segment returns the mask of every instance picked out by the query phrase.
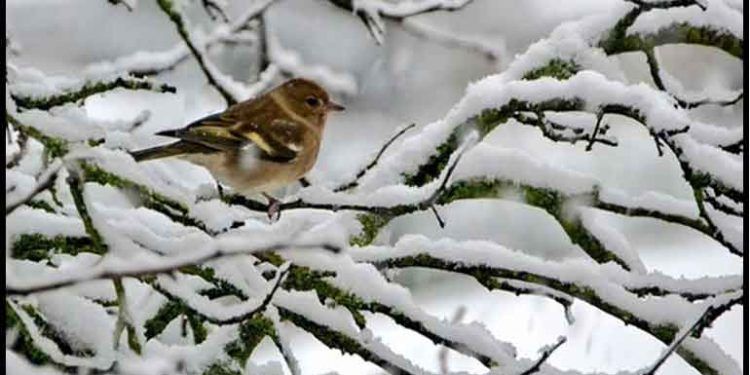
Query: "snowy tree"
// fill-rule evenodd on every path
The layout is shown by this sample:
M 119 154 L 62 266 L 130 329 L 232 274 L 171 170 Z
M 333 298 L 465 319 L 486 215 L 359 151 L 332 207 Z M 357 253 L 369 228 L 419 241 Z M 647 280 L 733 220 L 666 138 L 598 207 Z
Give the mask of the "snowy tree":
M 351 372 L 499 374 L 662 373 L 740 374 L 739 358 L 709 334 L 720 318 L 743 311 L 744 132 L 742 126 L 743 3 L 729 0 L 614 0 L 599 8 L 584 3 L 545 36 L 519 50 L 488 35 L 464 33 L 443 25 L 448 17 L 459 17 L 486 0 L 336 0 L 313 2 L 283 0 L 228 1 L 114 0 L 65 6 L 48 2 L 10 6 L 6 34 L 6 356 L 10 373 L 109 372 L 128 374 L 315 374 L 301 356 L 318 356 L 325 347 L 346 354 L 337 361 L 357 361 Z M 283 198 L 280 220 L 269 222 L 264 201 L 218 189 L 207 171 L 179 160 L 137 163 L 128 152 L 164 141 L 153 134 L 258 95 L 291 76 L 312 78 L 353 106 L 343 126 L 355 127 L 323 145 L 334 152 Z M 460 292 L 468 284 L 486 297 L 502 292 L 512 304 L 546 303 L 570 328 L 578 324 L 582 305 L 636 331 L 643 342 L 659 349 L 646 359 L 625 360 L 630 368 L 607 372 L 559 356 L 573 340 L 563 335 L 529 351 L 478 319 L 467 323 L 472 304 L 448 312 L 436 311 L 418 295 L 440 283 Z M 391 135 L 355 145 L 365 153 L 349 159 L 346 137 L 380 121 L 367 120 L 367 89 L 404 74 L 424 75 L 437 104 L 453 76 L 440 76 L 423 62 L 409 68 L 406 38 L 482 59 L 493 73 L 468 85 L 457 101 L 429 121 L 387 125 Z M 26 20 L 47 20 L 40 10 L 93 20 L 84 33 L 102 32 L 106 43 L 75 42 L 82 57 L 64 49 L 53 52 L 76 61 L 80 68 L 62 73 L 32 49 L 44 44 L 24 34 Z M 673 262 L 701 267 L 721 256 L 730 272 L 693 276 L 663 272 L 644 259 L 646 252 L 631 240 L 636 226 L 653 228 L 668 241 L 687 246 Z M 385 61 L 391 76 L 369 68 L 378 64 L 340 51 L 357 43 L 379 51 L 393 49 Z M 618 165 L 632 160 L 632 180 L 658 180 L 657 185 L 627 186 Z M 500 223 L 509 236 L 465 235 Z M 519 26 L 539 2 L 510 13 Z M 130 28 L 109 32 L 107 22 L 131 22 Z M 307 30 L 289 20 L 305 12 Z M 695 59 L 702 69 L 696 74 L 683 59 Z M 128 33 L 141 36 L 114 48 Z M 734 318 L 731 335 L 746 329 Z M 313 45 L 300 52 L 291 39 Z M 345 168 L 319 166 L 343 159 Z M 45 40 L 67 42 L 46 30 Z M 494 304 L 490 315 L 513 307 Z

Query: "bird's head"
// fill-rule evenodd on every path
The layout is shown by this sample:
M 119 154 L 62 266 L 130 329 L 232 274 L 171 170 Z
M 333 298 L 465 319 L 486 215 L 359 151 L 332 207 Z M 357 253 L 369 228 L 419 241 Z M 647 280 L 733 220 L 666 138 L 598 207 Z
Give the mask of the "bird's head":
M 288 81 L 275 89 L 283 98 L 292 111 L 320 127 L 324 125 L 327 114 L 332 111 L 343 111 L 344 107 L 332 101 L 328 93 L 318 84 L 310 80 L 300 78 L 296 78 Z

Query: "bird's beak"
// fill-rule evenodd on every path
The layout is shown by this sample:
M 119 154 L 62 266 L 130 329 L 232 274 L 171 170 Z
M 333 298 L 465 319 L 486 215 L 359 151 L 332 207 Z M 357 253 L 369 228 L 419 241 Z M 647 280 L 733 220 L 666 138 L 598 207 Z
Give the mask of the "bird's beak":
M 346 108 L 345 107 L 332 101 L 329 101 L 327 105 L 327 110 L 332 111 L 342 111 Z

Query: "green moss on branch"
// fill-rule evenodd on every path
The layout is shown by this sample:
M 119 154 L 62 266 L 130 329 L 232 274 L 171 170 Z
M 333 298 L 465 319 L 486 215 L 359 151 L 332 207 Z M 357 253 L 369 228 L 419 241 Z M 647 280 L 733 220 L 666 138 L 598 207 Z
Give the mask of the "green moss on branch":
M 6 332 L 10 332 L 13 328 L 18 334 L 14 342 L 10 342 L 6 343 L 10 349 L 26 358 L 30 363 L 37 365 L 43 365 L 50 362 L 50 357 L 45 353 L 36 347 L 30 334 L 18 316 L 6 300 L 5 310 L 6 320 L 5 326 L 6 328 Z
M 267 336 L 273 339 L 277 338 L 276 332 L 273 322 L 264 316 L 256 316 L 240 324 L 239 329 L 239 338 L 231 342 L 225 346 L 225 350 L 229 356 L 235 359 L 243 368 L 247 360 L 263 338 Z
M 156 192 L 146 186 L 134 182 L 119 176 L 93 164 L 84 162 L 81 165 L 86 181 L 115 187 L 121 189 L 134 191 L 141 200 L 141 204 L 146 207 L 164 214 L 174 221 L 184 225 L 196 227 L 206 232 L 210 232 L 204 224 L 188 215 L 188 208 L 183 204 Z
M 551 77 L 560 80 L 564 80 L 568 79 L 580 71 L 580 67 L 576 62 L 572 60 L 552 59 L 545 65 L 527 72 L 522 78 L 526 80 L 533 80 L 545 77 Z
M 563 210 L 565 202 L 571 198 L 553 190 L 515 183 L 507 180 L 493 179 L 474 179 L 465 181 L 459 181 L 450 186 L 437 202 L 441 204 L 446 204 L 456 200 L 484 198 L 497 198 L 505 192 L 514 191 L 520 192 L 524 196 L 526 204 L 543 209 L 553 217 L 561 226 L 573 243 L 580 246 L 586 253 L 599 263 L 614 261 L 625 269 L 629 270 L 627 263 L 609 250 L 585 228 L 579 219 L 565 214 Z
M 6 112 L 6 121 L 12 125 L 19 132 L 28 137 L 34 138 L 44 146 L 44 153 L 47 158 L 52 158 L 61 157 L 68 153 L 69 149 L 69 143 L 65 140 L 61 138 L 48 136 L 35 128 L 24 124 L 19 121 L 14 117 L 10 115 Z
M 405 184 L 411 186 L 422 186 L 437 178 L 446 166 L 452 153 L 457 149 L 464 134 L 474 130 L 478 131 L 480 139 L 485 137 L 499 125 L 504 123 L 518 112 L 568 111 L 583 110 L 585 102 L 578 98 L 565 99 L 558 98 L 536 103 L 512 99 L 504 105 L 497 108 L 487 108 L 454 129 L 447 138 L 435 151 L 424 164 L 420 165 L 415 172 L 407 172 L 402 174 Z
M 458 262 L 449 261 L 433 257 L 428 254 L 424 253 L 417 255 L 390 259 L 374 263 L 379 267 L 386 268 L 404 268 L 415 267 L 436 269 L 468 275 L 473 277 L 482 284 L 486 285 L 487 281 L 497 277 L 518 280 L 545 286 L 579 299 L 583 300 L 617 318 L 627 324 L 631 324 L 653 335 L 666 344 L 670 344 L 678 330 L 676 326 L 667 324 L 665 325 L 653 324 L 644 319 L 638 317 L 626 310 L 616 306 L 601 298 L 596 291 L 587 286 L 580 286 L 574 283 L 563 281 L 544 275 L 528 272 L 496 267 L 491 267 L 480 265 L 468 265 Z
M 350 245 L 355 246 L 366 246 L 372 243 L 377 236 L 380 230 L 389 223 L 393 216 L 370 213 L 366 214 L 361 214 L 357 216 L 357 220 L 362 224 L 362 230 L 359 235 L 353 236 L 350 240 Z
M 78 102 L 91 96 L 109 91 L 119 88 L 131 90 L 143 90 L 154 91 L 164 93 L 173 93 L 177 90 L 172 86 L 165 84 L 156 84 L 148 80 L 119 77 L 109 81 L 89 82 L 85 84 L 79 89 L 62 94 L 44 97 L 26 96 L 11 94 L 11 97 L 19 108 L 28 109 L 33 109 L 48 110 L 54 107 L 70 103 Z
M 83 252 L 99 254 L 104 254 L 99 248 L 95 247 L 90 238 L 86 237 L 71 237 L 59 235 L 54 237 L 48 237 L 38 233 L 22 234 L 13 242 L 11 256 L 16 259 L 22 259 L 40 262 L 38 261 L 48 260 L 54 254 L 62 253 L 63 254 L 76 255 Z

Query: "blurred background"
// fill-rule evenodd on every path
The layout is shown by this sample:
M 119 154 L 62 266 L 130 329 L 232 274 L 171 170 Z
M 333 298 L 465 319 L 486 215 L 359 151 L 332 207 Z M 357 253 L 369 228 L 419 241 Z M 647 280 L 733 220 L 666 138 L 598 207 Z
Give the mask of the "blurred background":
M 388 20 L 385 42 L 378 46 L 357 17 L 322 0 L 280 0 L 271 5 L 266 17 L 267 28 L 285 48 L 296 51 L 306 64 L 326 66 L 353 76 L 357 90 L 333 94 L 348 110 L 329 119 L 320 159 L 308 178 L 313 183 L 331 184 L 343 181 L 364 165 L 397 128 L 414 122 L 419 127 L 443 117 L 462 96 L 467 84 L 503 70 L 513 59 L 560 24 L 610 9 L 618 0 L 475 0 L 460 11 L 431 13 L 409 19 L 413 24 L 482 41 L 498 52 L 493 56 L 422 37 L 410 28 Z M 557 368 L 609 372 L 640 369 L 655 359 L 663 347 L 657 340 L 577 300 L 573 307 L 574 324 L 568 324 L 559 305 L 543 298 L 496 291 L 489 293 L 469 278 L 411 269 L 394 276 L 410 288 L 418 302 L 436 316 L 451 318 L 464 306 L 463 322 L 483 321 L 498 338 L 515 343 L 521 357 L 536 357 L 537 350 L 564 334 L 569 340 L 548 361 Z M 32 66 L 49 74 L 74 76 L 88 65 L 137 52 L 166 50 L 180 41 L 174 27 L 152 1 L 140 0 L 132 11 L 101 0 L 9 0 L 6 18 L 11 57 L 18 66 Z M 594 176 L 605 185 L 635 196 L 654 190 L 689 200 L 692 195 L 672 155 L 658 157 L 651 137 L 640 127 L 614 122 L 610 133 L 620 140 L 619 148 L 599 146 L 585 153 L 582 145 L 555 144 L 543 138 L 536 130 L 511 123 L 499 128 L 484 141 L 505 147 L 523 149 L 541 160 Z M 393 220 L 375 242 L 392 243 L 406 233 L 420 233 L 435 238 L 490 239 L 508 247 L 553 259 L 584 256 L 579 248 L 571 244 L 558 224 L 543 211 L 509 200 L 464 200 L 440 209 L 448 227 L 440 229 L 430 211 Z M 166 141 L 152 135 L 159 130 L 176 127 L 224 108 L 223 100 L 207 83 L 193 59 L 156 78 L 177 87 L 177 94 L 116 91 L 86 99 L 83 107 L 91 118 L 103 120 L 131 120 L 147 109 L 151 118 L 134 132 L 124 146 L 136 148 Z M 684 228 L 647 219 L 624 218 L 600 212 L 597 219 L 617 230 L 630 247 L 638 251 L 647 268 L 677 277 L 696 278 L 708 275 L 742 274 L 741 262 L 708 238 Z M 711 48 L 677 45 L 658 49 L 669 73 L 681 80 L 685 88 L 741 89 L 743 63 Z M 353 356 L 341 356 L 300 331 L 295 343 L 304 373 L 377 373 L 381 370 Z M 384 317 L 372 317 L 386 343 L 429 370 L 439 370 L 438 348 L 416 334 L 399 329 Z M 256 46 L 226 44 L 212 49 L 210 54 L 223 71 L 242 81 L 257 75 Z M 736 306 L 706 332 L 742 364 L 742 306 Z M 732 107 L 701 108 L 694 116 L 727 127 L 742 127 L 742 102 Z M 642 53 L 615 56 L 630 83 L 651 83 Z M 197 1 L 187 2 L 193 27 L 209 31 L 213 24 Z M 659 374 L 697 374 L 678 356 L 671 356 Z M 452 370 L 478 371 L 478 363 L 456 355 L 447 359 Z M 265 345 L 252 356 L 255 362 L 262 363 L 272 357 L 271 345 Z M 228 1 L 228 15 L 238 14 L 248 5 L 243 1 Z M 179 183 L 196 186 L 207 181 L 209 175 L 192 167 L 200 178 Z M 164 174 L 164 165 L 180 161 L 160 161 L 143 167 Z M 161 337 L 169 343 L 169 331 Z

